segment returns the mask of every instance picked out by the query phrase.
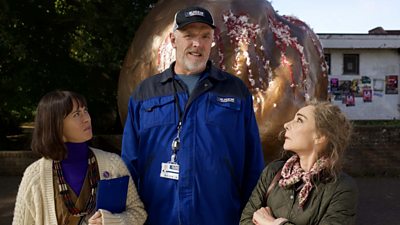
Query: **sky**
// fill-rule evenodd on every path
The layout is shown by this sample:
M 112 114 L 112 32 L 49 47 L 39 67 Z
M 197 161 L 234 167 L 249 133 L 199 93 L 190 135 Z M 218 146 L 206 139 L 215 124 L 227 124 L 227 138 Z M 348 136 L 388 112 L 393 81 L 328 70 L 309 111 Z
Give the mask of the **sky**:
M 400 0 L 329 0 L 270 0 L 273 7 L 281 15 L 286 15 L 295 16 L 308 24 L 313 29 L 315 33 L 368 33 L 368 31 L 376 27 L 380 26 L 387 30 L 400 30 Z

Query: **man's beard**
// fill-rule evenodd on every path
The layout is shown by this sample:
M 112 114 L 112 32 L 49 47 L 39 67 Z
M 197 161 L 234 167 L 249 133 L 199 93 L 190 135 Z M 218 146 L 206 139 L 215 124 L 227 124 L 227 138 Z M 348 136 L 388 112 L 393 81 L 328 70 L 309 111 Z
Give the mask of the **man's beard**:
M 184 60 L 184 64 L 187 70 L 190 71 L 197 72 L 201 72 L 205 68 L 207 61 L 197 61 L 195 62 L 187 60 Z

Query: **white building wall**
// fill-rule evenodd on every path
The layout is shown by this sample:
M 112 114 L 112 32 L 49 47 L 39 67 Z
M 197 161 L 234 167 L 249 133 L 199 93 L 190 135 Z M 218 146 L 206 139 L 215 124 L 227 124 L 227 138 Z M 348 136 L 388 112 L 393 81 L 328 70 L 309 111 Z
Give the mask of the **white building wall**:
M 360 72 L 362 76 L 364 74 L 377 77 L 384 75 L 399 75 L 400 67 L 400 62 L 399 53 L 394 49 L 373 49 L 371 50 L 360 50 Z
M 369 77 L 371 81 L 372 97 L 372 102 L 364 102 L 363 96 L 355 97 L 355 106 L 346 106 L 340 98 L 336 98 L 332 94 L 332 102 L 341 108 L 351 120 L 385 120 L 400 119 L 400 94 L 386 94 L 385 90 L 386 86 L 385 81 L 386 76 L 392 75 L 396 75 L 398 80 L 400 77 L 400 54 L 397 49 L 383 49 L 378 48 L 374 49 L 325 49 L 325 53 L 329 53 L 331 56 L 331 73 L 329 76 L 329 81 L 333 78 L 339 79 L 339 82 L 346 80 L 355 80 L 360 79 L 364 76 Z M 359 54 L 359 75 L 343 75 L 343 54 Z M 383 84 L 383 90 L 377 90 L 381 88 L 373 86 L 378 84 Z M 360 84 L 360 88 L 363 88 L 364 84 Z

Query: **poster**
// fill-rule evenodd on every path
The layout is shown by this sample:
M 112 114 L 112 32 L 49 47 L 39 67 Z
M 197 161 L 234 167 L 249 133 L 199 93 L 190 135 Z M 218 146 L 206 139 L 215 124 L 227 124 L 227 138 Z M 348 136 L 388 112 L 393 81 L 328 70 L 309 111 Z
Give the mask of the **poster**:
M 370 89 L 363 89 L 363 101 L 366 102 L 372 102 L 372 90 Z
M 370 85 L 371 83 L 371 79 L 367 76 L 362 76 L 361 79 L 361 81 L 363 85 L 368 84 Z
M 331 94 L 332 93 L 336 93 L 339 89 L 339 79 L 335 78 L 332 78 L 330 81 Z
M 350 93 L 346 95 L 345 102 L 346 106 L 355 106 L 355 98 L 353 93 Z
M 341 80 L 339 83 L 339 87 L 341 92 L 346 95 L 351 92 L 352 82 L 351 80 Z
M 352 80 L 352 81 L 350 89 L 351 93 L 353 93 L 355 97 L 362 97 L 363 95 L 363 90 L 361 88 L 362 83 L 360 79 L 356 79 Z
M 394 75 L 389 75 L 391 76 L 386 76 L 386 80 L 385 84 L 386 84 L 385 90 L 385 94 L 398 94 L 398 76 Z
M 384 87 L 384 80 L 382 79 L 374 79 L 374 83 L 373 88 L 374 91 L 383 91 Z
M 339 78 L 331 78 L 329 83 L 330 89 L 330 93 L 332 97 L 330 98 L 336 101 L 342 101 L 342 92 L 340 88 Z

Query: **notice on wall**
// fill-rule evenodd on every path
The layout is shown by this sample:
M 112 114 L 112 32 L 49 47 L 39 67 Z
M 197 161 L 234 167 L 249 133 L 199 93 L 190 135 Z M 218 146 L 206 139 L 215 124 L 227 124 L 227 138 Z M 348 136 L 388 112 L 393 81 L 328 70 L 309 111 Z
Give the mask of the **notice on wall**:
M 366 102 L 372 102 L 372 90 L 370 89 L 363 89 L 363 101 Z
M 372 102 L 372 88 L 371 79 L 367 76 L 362 76 L 361 79 L 362 94 L 363 102 Z
M 335 78 L 332 78 L 330 81 L 330 89 L 332 93 L 336 93 L 339 89 L 339 79 Z
M 386 76 L 385 83 L 386 85 L 385 90 L 385 94 L 398 94 L 398 76 L 394 75 L 388 75 L 390 76 Z
M 384 90 L 384 80 L 382 79 L 374 79 L 374 80 L 373 84 L 374 82 L 373 89 L 374 91 L 378 91 L 379 92 Z
M 350 93 L 346 95 L 346 98 L 344 98 L 344 104 L 347 106 L 355 106 L 355 97 L 353 93 Z
M 398 109 L 399 101 L 398 90 L 399 86 L 398 83 L 399 75 L 393 75 L 388 75 L 362 76 L 330 76 L 329 83 L 329 96 L 334 105 L 338 105 L 345 114 L 352 120 L 385 120 L 400 119 L 400 113 Z

